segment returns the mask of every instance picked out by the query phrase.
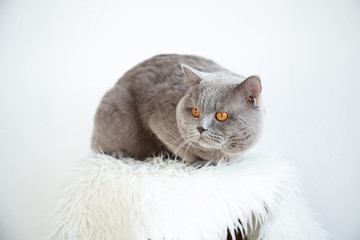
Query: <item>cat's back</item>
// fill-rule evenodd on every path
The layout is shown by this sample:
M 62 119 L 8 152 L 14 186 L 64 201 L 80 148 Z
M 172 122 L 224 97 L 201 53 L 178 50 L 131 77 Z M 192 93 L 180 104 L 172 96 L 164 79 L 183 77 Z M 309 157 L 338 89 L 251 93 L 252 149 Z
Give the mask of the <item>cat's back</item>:
M 193 55 L 165 54 L 161 55 L 157 55 L 140 63 L 132 68 L 121 77 L 116 84 L 126 85 L 137 93 L 144 94 L 157 84 L 166 83 L 178 85 L 184 84 L 188 84 L 184 78 L 184 74 L 181 69 L 181 64 L 185 64 L 204 72 L 212 72 L 226 70 L 211 60 L 201 57 Z

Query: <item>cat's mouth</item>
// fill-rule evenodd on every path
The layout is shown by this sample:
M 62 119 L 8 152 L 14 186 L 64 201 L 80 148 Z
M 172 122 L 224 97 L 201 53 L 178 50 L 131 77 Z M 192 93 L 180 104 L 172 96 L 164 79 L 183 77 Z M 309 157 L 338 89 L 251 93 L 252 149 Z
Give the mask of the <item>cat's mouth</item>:
M 202 146 L 207 147 L 211 147 L 212 143 L 211 145 L 201 134 L 200 137 L 198 141 L 198 143 Z
M 215 141 L 212 139 L 206 136 L 202 135 L 200 135 L 198 140 L 197 142 L 201 147 L 206 148 L 217 148 L 221 146 L 223 144 L 219 143 L 221 142 Z

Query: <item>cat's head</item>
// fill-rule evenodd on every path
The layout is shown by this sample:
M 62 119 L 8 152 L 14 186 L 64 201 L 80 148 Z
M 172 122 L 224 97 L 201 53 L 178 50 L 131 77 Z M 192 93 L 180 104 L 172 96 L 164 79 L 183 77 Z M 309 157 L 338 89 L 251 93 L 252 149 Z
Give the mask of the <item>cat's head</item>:
M 243 152 L 254 144 L 257 140 L 260 134 L 262 127 L 263 110 L 261 106 L 260 94 L 262 89 L 260 79 L 255 76 L 246 78 L 227 71 L 207 73 L 196 70 L 186 65 L 182 65 L 182 67 L 185 77 L 189 83 L 190 87 L 187 93 L 178 104 L 176 116 L 179 130 L 184 140 L 201 150 L 207 150 L 218 149 L 222 152 L 229 155 Z

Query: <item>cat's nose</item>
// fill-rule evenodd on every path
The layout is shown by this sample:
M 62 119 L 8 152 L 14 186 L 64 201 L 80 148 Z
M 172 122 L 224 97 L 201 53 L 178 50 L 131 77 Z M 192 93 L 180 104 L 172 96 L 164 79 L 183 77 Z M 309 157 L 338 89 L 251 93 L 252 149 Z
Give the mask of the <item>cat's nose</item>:
M 205 131 L 208 130 L 202 127 L 197 127 L 197 128 L 201 135 L 202 133 L 203 132 Z

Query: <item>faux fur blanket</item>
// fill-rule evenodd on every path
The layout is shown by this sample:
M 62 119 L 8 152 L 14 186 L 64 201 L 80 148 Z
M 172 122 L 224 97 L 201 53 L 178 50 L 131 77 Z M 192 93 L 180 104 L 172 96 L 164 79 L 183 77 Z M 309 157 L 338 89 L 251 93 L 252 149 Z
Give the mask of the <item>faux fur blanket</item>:
M 280 240 L 319 240 L 326 239 L 326 234 L 313 219 L 311 213 L 300 196 L 298 183 L 294 169 L 287 163 L 276 158 L 250 154 L 230 163 L 220 163 L 215 166 L 196 167 L 187 165 L 179 161 L 170 160 L 163 156 L 150 159 L 145 162 L 127 158 L 119 160 L 106 155 L 93 153 L 77 162 L 77 166 L 68 174 L 61 197 L 54 211 L 48 232 L 44 239 L 75 239 L 164 240 L 225 240 L 229 230 L 231 236 L 235 236 L 238 229 L 249 239 Z

